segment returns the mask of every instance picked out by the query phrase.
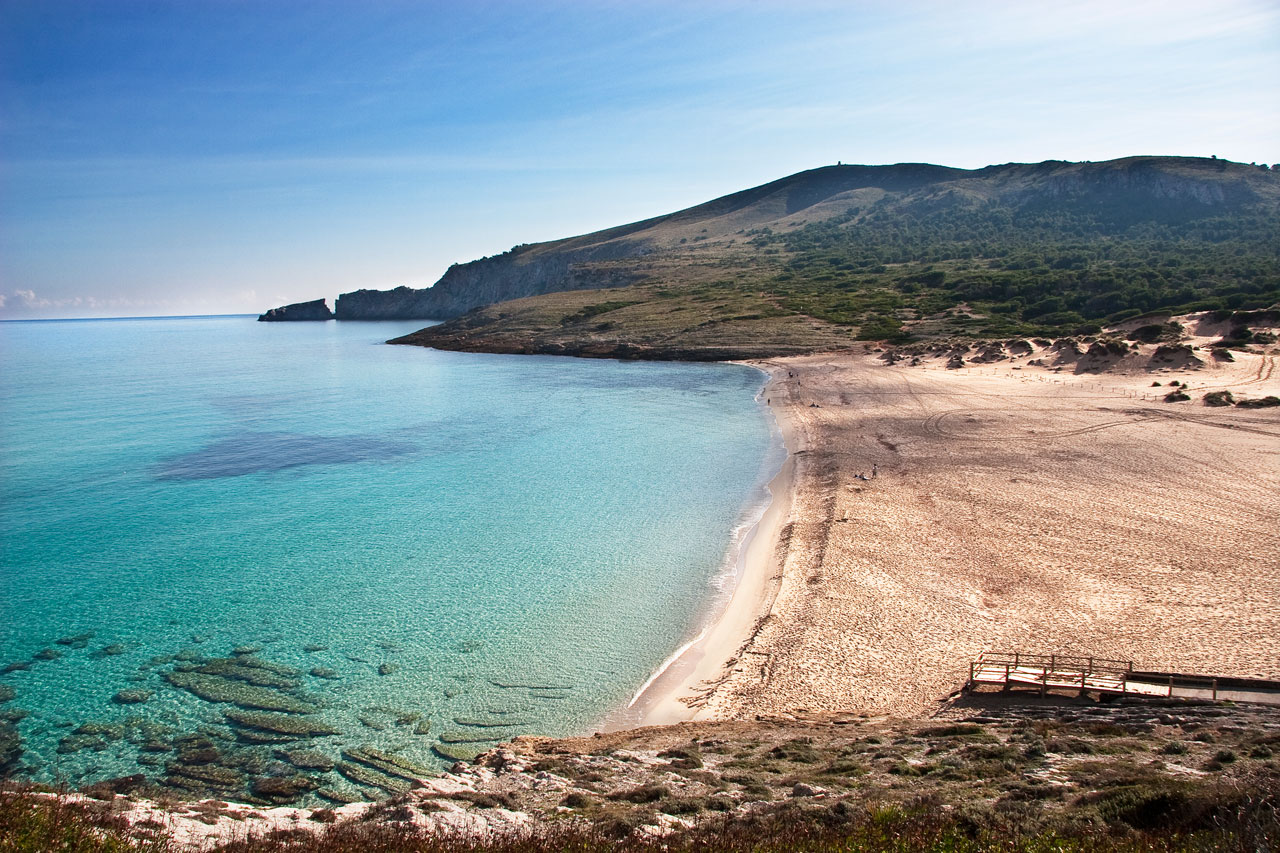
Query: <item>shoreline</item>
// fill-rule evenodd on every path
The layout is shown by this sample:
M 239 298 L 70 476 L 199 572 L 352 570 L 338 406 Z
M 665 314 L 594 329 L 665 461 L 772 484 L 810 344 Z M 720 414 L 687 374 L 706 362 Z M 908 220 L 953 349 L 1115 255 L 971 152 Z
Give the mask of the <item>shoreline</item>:
M 761 391 L 775 420 L 786 455 L 779 470 L 768 483 L 769 500 L 759 519 L 749 528 L 738 547 L 733 592 L 700 634 L 675 651 L 639 690 L 628 705 L 607 717 L 602 731 L 610 732 L 645 726 L 655 726 L 704 719 L 705 700 L 727 676 L 770 611 L 781 581 L 782 563 L 778 555 L 782 531 L 789 518 L 796 483 L 797 429 L 787 404 L 790 390 L 782 380 L 783 368 L 764 362 L 743 362 L 766 372 L 769 377 Z

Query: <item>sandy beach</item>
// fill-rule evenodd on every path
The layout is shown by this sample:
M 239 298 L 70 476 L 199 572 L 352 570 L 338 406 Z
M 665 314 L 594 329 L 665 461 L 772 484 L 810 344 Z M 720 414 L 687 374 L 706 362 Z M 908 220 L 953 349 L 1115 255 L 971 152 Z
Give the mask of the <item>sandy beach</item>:
M 772 486 L 775 500 L 746 549 L 743 579 L 724 616 L 640 698 L 644 724 L 844 710 L 905 716 L 927 714 L 962 684 L 969 659 L 985 650 L 1091 655 L 1131 660 L 1140 668 L 1275 678 L 1280 666 L 1280 410 L 1204 406 L 1204 392 L 1230 389 L 1238 399 L 1280 394 L 1275 353 L 1235 353 L 1235 362 L 1218 361 L 1199 349 L 1200 367 L 1162 363 L 1135 352 L 1102 371 L 1037 345 L 1029 352 L 947 370 L 945 356 L 887 365 L 878 350 L 771 360 L 768 395 L 791 454 Z M 1176 404 L 1162 401 L 1172 381 L 1187 382 L 1192 400 Z

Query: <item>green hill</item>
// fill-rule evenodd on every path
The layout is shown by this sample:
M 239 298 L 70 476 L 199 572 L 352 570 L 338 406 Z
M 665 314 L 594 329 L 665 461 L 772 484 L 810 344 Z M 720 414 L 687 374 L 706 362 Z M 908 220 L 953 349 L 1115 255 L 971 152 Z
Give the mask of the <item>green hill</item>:
M 1211 158 L 1137 157 L 1097 163 L 1008 164 L 970 171 L 923 164 L 823 167 L 654 219 L 565 240 L 516 248 L 506 254 L 454 267 L 430 290 L 398 292 L 417 306 L 397 315 L 456 318 L 398 341 L 442 348 L 641 357 L 714 358 L 784 354 L 847 346 L 853 340 L 949 336 L 992 337 L 1092 333 L 1103 324 L 1150 312 L 1264 308 L 1280 302 L 1280 171 Z

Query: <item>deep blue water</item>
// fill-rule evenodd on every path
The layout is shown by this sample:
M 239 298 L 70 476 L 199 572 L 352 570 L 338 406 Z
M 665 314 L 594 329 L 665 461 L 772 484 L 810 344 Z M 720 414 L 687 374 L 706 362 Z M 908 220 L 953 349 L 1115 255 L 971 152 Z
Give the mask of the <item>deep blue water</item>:
M 428 766 L 443 767 L 438 739 L 586 732 L 622 704 L 675 647 L 697 630 L 723 580 L 735 533 L 757 512 L 781 453 L 758 393 L 764 376 L 751 368 L 444 353 L 381 343 L 422 323 L 257 323 L 248 317 L 0 323 L 0 666 L 13 665 L 0 681 L 17 695 L 0 706 L 22 739 L 19 775 L 78 784 L 140 771 L 155 779 L 173 776 L 173 740 L 203 731 L 246 779 L 295 771 L 280 761 L 281 751 L 304 745 L 337 758 L 342 749 L 367 744 Z M 202 699 L 165 678 L 229 657 L 234 648 L 283 677 L 281 689 L 339 734 L 278 744 L 254 745 L 223 716 L 236 705 Z M 311 774 L 329 789 L 367 795 L 370 791 L 333 772 Z M 112 700 L 121 689 L 146 690 L 147 702 L 124 705 Z

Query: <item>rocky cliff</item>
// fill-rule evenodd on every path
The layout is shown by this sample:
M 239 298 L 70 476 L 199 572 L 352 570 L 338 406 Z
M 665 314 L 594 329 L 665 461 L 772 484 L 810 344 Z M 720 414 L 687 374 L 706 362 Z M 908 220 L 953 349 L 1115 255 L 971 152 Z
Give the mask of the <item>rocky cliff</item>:
M 611 266 L 609 262 L 643 256 L 649 249 L 643 242 L 622 240 L 599 243 L 578 248 L 560 248 L 559 244 L 543 245 L 540 251 L 529 251 L 523 247 L 465 264 L 451 266 L 436 284 L 426 290 L 401 287 L 388 291 L 362 290 L 341 294 L 336 303 L 337 319 L 448 319 L 493 303 L 553 292 L 622 286 L 633 283 L 639 276 L 635 271 Z
M 318 299 L 312 301 L 292 304 L 271 309 L 258 317 L 259 321 L 269 322 L 286 321 L 321 321 L 334 319 L 334 314 L 328 307 L 324 299 Z

